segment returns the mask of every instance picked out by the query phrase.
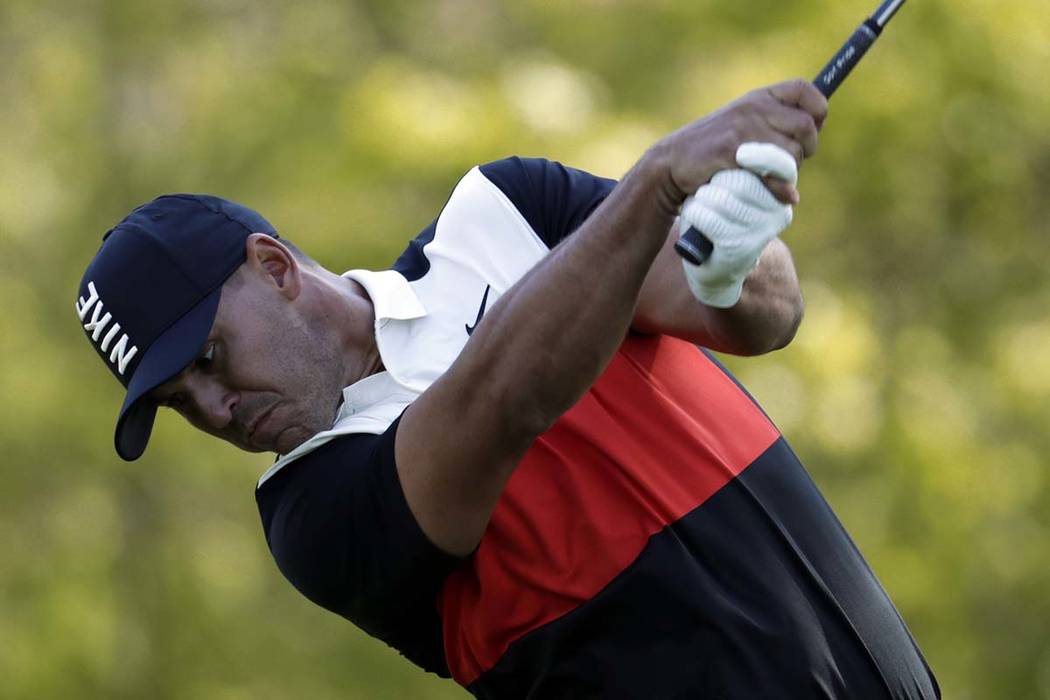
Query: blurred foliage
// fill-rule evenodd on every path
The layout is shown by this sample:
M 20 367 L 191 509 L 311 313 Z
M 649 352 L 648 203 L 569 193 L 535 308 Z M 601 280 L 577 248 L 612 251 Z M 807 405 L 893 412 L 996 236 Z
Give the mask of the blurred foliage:
M 385 266 L 442 205 L 452 185 L 471 165 L 514 153 L 545 156 L 616 178 L 660 135 L 752 88 L 795 75 L 813 75 L 869 10 L 869 2 L 734 0 L 491 0 L 112 1 L 0 0 L 0 237 L 7 252 L 0 261 L 3 463 L 0 482 L 0 673 L 3 698 L 185 698 L 194 700 L 463 697 L 462 690 L 415 670 L 392 651 L 300 597 L 276 572 L 261 535 L 252 490 L 268 459 L 241 454 L 164 416 L 145 460 L 127 465 L 112 454 L 112 425 L 122 394 L 82 337 L 72 310 L 78 279 L 106 230 L 137 204 L 168 191 L 211 191 L 252 205 L 332 269 Z M 802 171 L 803 200 L 789 234 L 809 307 L 795 344 L 777 354 L 730 363 L 792 442 L 895 600 L 950 698 L 1050 698 L 1050 485 L 1047 474 L 1050 410 L 1050 226 L 1050 4 L 1043 0 L 913 0 L 835 97 L 818 155 Z

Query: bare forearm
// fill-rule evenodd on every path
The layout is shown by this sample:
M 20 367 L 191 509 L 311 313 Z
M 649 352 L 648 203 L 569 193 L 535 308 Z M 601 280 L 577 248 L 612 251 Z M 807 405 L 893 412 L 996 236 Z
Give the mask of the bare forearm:
M 584 224 L 511 288 L 491 308 L 451 367 L 403 413 L 394 452 L 407 502 L 425 534 L 446 551 L 465 554 L 477 545 L 505 483 L 532 441 L 573 404 L 598 377 L 629 330 L 644 282 L 667 238 L 667 232 L 683 200 L 720 170 L 734 166 L 735 151 L 742 141 L 783 142 L 792 153 L 805 151 L 796 134 L 807 121 L 813 134 L 811 112 L 818 112 L 822 98 L 809 81 L 795 80 L 751 92 L 718 112 L 692 123 L 661 140 L 639 162 Z M 805 110 L 799 104 L 818 100 Z
M 485 315 L 451 368 L 404 413 L 395 449 L 398 472 L 409 505 L 422 528 L 436 545 L 453 554 L 467 554 L 476 546 L 507 479 L 530 444 L 587 390 L 604 368 L 627 332 L 642 282 L 661 245 L 676 202 L 660 191 L 661 171 L 643 158 L 577 232 L 556 248 L 503 295 Z

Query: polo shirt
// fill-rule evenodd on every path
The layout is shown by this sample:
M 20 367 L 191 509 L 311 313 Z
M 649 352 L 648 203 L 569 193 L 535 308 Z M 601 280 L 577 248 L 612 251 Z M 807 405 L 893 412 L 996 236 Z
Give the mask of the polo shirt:
M 259 480 L 256 495 L 268 544 L 283 575 L 310 600 L 350 620 L 428 671 L 452 678 L 480 698 L 936 698 L 940 690 L 917 645 L 879 582 L 775 425 L 711 353 L 673 337 L 630 333 L 590 390 L 532 445 L 511 475 L 476 551 L 466 558 L 452 557 L 431 544 L 410 513 L 398 480 L 393 448 L 401 413 L 453 363 L 492 304 L 590 215 L 616 183 L 547 160 L 511 158 L 474 168 L 461 179 L 437 219 L 418 236 L 389 270 L 345 273 L 364 287 L 375 307 L 375 337 L 385 370 L 346 387 L 334 424 L 277 461 Z

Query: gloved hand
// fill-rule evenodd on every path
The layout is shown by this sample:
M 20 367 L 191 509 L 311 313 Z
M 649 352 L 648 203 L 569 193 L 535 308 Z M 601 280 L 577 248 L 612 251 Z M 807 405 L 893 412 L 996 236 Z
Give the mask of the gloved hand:
M 714 244 L 711 254 L 700 266 L 682 260 L 688 286 L 696 298 L 706 305 L 721 308 L 729 308 L 736 304 L 740 297 L 744 280 L 755 266 L 762 252 L 771 240 L 779 235 L 792 222 L 793 208 L 777 200 L 762 182 L 760 176 L 772 175 L 793 184 L 797 182 L 797 164 L 793 156 L 778 146 L 768 143 L 744 143 L 737 149 L 736 160 L 741 169 L 720 171 L 682 205 L 680 221 L 680 234 L 694 226 Z

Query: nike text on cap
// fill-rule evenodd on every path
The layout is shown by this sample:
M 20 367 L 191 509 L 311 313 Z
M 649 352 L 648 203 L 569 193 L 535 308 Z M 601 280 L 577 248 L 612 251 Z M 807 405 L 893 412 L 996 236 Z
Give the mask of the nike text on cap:
M 104 236 L 102 245 L 83 276 L 74 308 L 88 338 L 102 359 L 128 391 L 116 423 L 115 446 L 119 456 L 128 461 L 140 458 L 148 442 L 158 405 L 145 395 L 186 368 L 201 350 L 214 321 L 224 281 L 245 261 L 246 238 L 255 231 L 278 237 L 274 227 L 259 214 L 239 204 L 218 197 L 195 194 L 165 194 L 135 209 Z

